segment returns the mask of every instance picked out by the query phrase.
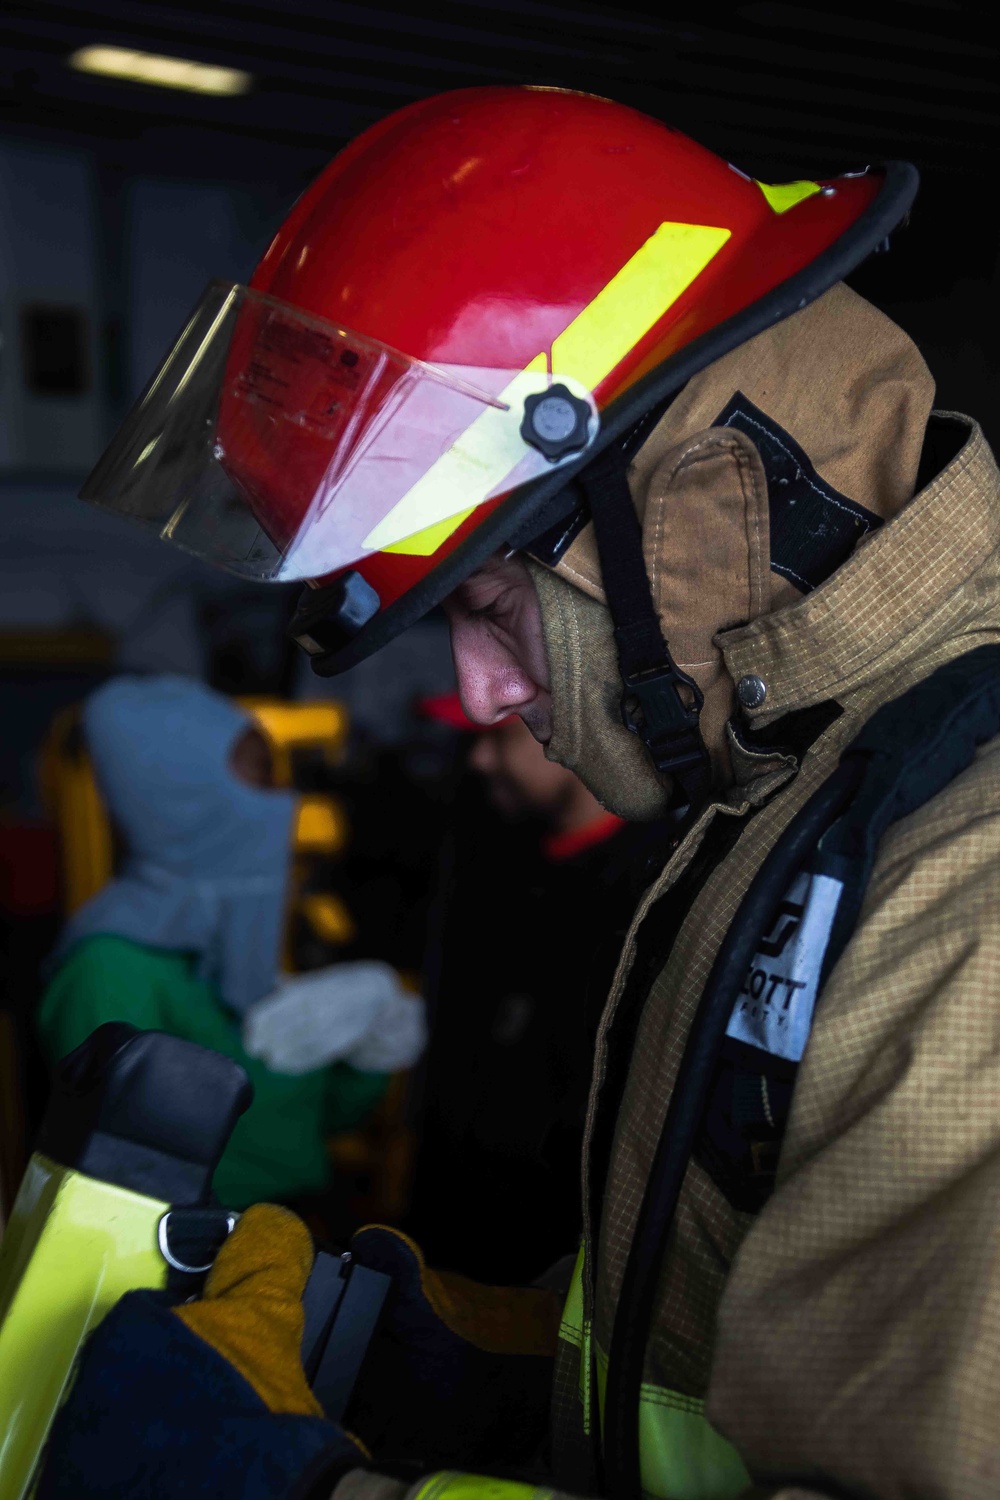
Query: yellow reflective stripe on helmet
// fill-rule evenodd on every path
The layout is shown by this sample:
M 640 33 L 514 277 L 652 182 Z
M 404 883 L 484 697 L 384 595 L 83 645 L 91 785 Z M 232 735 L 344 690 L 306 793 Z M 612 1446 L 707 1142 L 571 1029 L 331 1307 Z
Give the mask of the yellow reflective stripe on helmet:
M 554 341 L 551 352 L 552 378 L 578 381 L 591 393 L 619 365 L 704 270 L 732 235 L 728 228 L 665 221 Z M 491 407 L 482 412 L 363 540 L 365 548 L 405 555 L 431 556 L 514 469 L 524 449 L 517 422 L 511 423 L 510 412 Z M 519 412 L 525 396 L 537 388 L 537 382 L 527 382 L 524 377 L 549 370 L 549 358 L 542 352 L 499 393 L 499 400 Z
M 728 228 L 665 221 L 558 337 L 552 345 L 552 377 L 574 377 L 592 392 L 622 361 L 698 277 L 732 235 Z
M 551 1488 L 537 1487 L 526 1483 L 455 1471 L 442 1471 L 431 1476 L 414 1494 L 413 1500 L 550 1500 L 554 1492 Z
M 544 388 L 547 381 L 548 357 L 542 352 L 523 371 L 519 372 L 497 396 L 503 407 L 487 406 L 364 538 L 364 548 L 413 555 L 428 555 L 426 537 L 431 530 L 436 538 L 433 551 L 447 539 L 473 509 L 490 495 L 516 467 L 526 451 L 520 432 L 520 417 L 512 421 L 511 410 L 521 411 L 526 396 Z
M 821 191 L 820 184 L 809 180 L 798 180 L 789 183 L 770 185 L 757 180 L 757 184 L 775 214 L 782 214 L 806 199 Z
M 431 556 L 472 513 L 476 507 L 472 506 L 396 543 L 385 546 L 381 550 L 386 553 L 420 556 Z

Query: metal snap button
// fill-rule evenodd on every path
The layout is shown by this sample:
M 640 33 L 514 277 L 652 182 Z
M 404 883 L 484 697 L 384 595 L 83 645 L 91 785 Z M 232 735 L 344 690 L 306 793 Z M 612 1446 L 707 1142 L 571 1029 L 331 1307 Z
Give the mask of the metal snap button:
M 737 684 L 737 694 L 739 701 L 744 708 L 751 709 L 759 707 L 765 701 L 767 690 L 766 684 L 760 676 L 752 674 L 743 676 Z

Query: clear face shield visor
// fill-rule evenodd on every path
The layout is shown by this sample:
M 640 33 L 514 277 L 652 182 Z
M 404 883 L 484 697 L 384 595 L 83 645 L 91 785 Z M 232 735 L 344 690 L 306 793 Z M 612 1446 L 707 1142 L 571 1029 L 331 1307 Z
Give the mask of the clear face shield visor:
M 599 426 L 594 398 L 579 382 L 550 371 L 544 352 L 521 371 L 427 363 L 239 285 L 211 283 L 167 358 L 84 486 L 83 499 L 143 523 L 185 550 L 249 580 L 285 581 L 321 578 L 378 551 L 407 550 L 406 541 L 439 527 L 443 539 L 474 509 L 573 458 L 592 445 Z

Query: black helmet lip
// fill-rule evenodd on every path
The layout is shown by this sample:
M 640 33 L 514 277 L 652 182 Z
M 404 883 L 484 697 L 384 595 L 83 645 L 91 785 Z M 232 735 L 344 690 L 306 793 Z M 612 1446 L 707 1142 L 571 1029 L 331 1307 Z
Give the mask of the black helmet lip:
M 312 669 L 322 676 L 335 676 L 370 656 L 423 617 L 520 530 L 606 445 L 625 434 L 648 408 L 672 394 L 705 367 L 763 331 L 809 305 L 852 271 L 893 232 L 911 207 L 919 186 L 919 172 L 911 163 L 892 161 L 878 165 L 885 177 L 877 197 L 859 219 L 811 263 L 733 317 L 716 326 L 651 371 L 603 411 L 597 439 L 581 457 L 531 481 L 496 510 L 424 579 L 377 615 L 340 649 L 311 659 Z

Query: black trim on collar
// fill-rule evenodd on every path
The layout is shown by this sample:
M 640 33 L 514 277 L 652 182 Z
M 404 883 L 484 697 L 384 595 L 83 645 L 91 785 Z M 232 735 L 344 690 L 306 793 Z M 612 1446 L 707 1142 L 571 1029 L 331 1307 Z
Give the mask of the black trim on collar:
M 831 699 L 800 709 L 791 711 L 764 727 L 755 729 L 741 714 L 735 715 L 728 721 L 739 746 L 750 753 L 762 756 L 792 756 L 800 763 L 807 751 L 843 713 L 843 706 Z
M 831 576 L 851 554 L 860 539 L 883 526 L 883 519 L 838 491 L 818 474 L 807 454 L 785 429 L 738 390 L 714 421 L 713 426 L 733 428 L 746 434 L 757 448 L 767 481 L 770 534 L 770 568 L 807 594 Z

